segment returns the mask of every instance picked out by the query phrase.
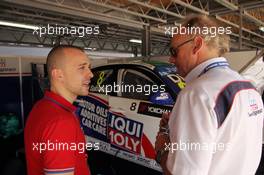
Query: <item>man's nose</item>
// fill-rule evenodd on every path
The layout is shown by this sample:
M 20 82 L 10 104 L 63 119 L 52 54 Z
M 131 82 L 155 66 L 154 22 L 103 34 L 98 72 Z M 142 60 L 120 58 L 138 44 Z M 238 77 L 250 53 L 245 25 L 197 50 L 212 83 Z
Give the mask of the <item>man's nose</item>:
M 90 68 L 89 67 L 85 73 L 85 77 L 90 79 L 94 76 Z
M 94 76 L 91 70 L 89 68 L 89 73 L 88 74 L 90 78 L 93 78 Z

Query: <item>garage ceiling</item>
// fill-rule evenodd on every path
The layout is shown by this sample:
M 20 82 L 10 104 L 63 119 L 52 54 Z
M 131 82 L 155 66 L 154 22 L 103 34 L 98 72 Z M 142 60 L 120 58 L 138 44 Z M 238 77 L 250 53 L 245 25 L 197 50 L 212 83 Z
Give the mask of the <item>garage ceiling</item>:
M 0 45 L 24 45 L 44 47 L 52 45 L 59 42 L 83 46 L 89 50 L 115 50 L 121 52 L 127 52 L 140 53 L 141 45 L 136 43 L 129 42 L 130 39 L 141 39 L 143 34 L 144 26 L 149 28 L 151 32 L 150 42 L 151 44 L 151 53 L 154 55 L 163 55 L 168 54 L 168 46 L 170 41 L 170 37 L 165 35 L 165 26 L 172 26 L 181 22 L 187 15 L 192 13 L 212 15 L 226 26 L 231 26 L 232 30 L 231 39 L 233 44 L 231 45 L 233 50 L 243 49 L 264 48 L 264 32 L 259 29 L 262 25 L 264 28 L 264 0 L 2 0 L 0 3 L 0 20 L 40 26 L 54 25 L 63 26 L 91 26 L 98 25 L 100 29 L 100 34 L 96 35 L 88 35 L 82 37 L 67 35 L 46 35 L 41 37 L 32 34 L 32 30 L 4 26 L 0 26 Z

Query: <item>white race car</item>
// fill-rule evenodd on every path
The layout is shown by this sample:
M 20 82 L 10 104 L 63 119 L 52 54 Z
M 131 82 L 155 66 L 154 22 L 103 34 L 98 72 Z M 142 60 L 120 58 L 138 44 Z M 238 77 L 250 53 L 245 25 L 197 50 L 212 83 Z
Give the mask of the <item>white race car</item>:
M 100 151 L 128 160 L 155 170 L 162 171 L 159 165 L 155 160 L 155 152 L 154 147 L 155 139 L 159 126 L 160 118 L 164 112 L 170 112 L 175 102 L 178 93 L 185 85 L 183 78 L 176 74 L 176 68 L 172 64 L 153 62 L 134 62 L 125 64 L 113 64 L 101 66 L 92 69 L 94 76 L 91 81 L 90 86 L 90 92 L 88 96 L 78 98 L 78 104 L 79 108 L 78 113 L 83 130 L 86 136 L 87 142 L 92 143 L 98 146 Z

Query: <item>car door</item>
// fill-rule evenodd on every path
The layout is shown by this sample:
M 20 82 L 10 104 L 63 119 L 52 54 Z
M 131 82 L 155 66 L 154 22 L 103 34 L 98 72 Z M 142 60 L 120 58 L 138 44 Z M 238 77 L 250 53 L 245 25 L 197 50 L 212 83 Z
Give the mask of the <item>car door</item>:
M 153 169 L 160 170 L 159 166 L 154 159 L 155 159 L 155 152 L 154 147 L 155 139 L 158 129 L 161 116 L 165 112 L 171 112 L 173 101 L 165 86 L 159 78 L 150 70 L 140 66 L 133 66 L 135 65 L 123 67 L 118 70 L 117 83 L 121 88 L 121 90 L 117 92 L 117 96 L 109 96 L 109 120 L 111 121 L 109 127 L 111 133 L 110 136 L 111 144 L 122 150 L 127 152 L 131 160 L 137 163 Z M 152 97 L 163 97 L 172 100 L 171 105 L 164 105 L 156 104 Z M 126 87 L 127 84 L 130 88 Z
M 159 78 L 153 71 L 142 66 L 130 65 L 117 65 L 115 66 L 105 66 L 93 69 L 94 76 L 91 81 L 90 86 L 90 92 L 88 96 L 82 97 L 78 97 L 78 114 L 80 118 L 81 125 L 86 136 L 86 139 L 88 143 L 96 144 L 96 149 L 99 145 L 99 150 L 150 168 L 161 171 L 161 169 L 154 159 L 155 155 L 154 145 L 156 133 L 157 133 L 160 119 L 164 112 L 169 112 L 173 106 L 163 105 L 159 102 L 166 102 L 173 103 L 171 96 L 168 92 L 166 87 Z M 128 89 L 126 89 L 126 85 L 129 85 Z

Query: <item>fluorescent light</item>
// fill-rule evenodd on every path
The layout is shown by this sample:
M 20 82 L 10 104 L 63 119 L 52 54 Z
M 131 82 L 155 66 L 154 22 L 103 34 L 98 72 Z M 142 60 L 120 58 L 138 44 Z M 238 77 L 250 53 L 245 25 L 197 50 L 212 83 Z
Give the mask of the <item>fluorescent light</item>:
M 129 42 L 138 43 L 142 43 L 142 41 L 137 39 L 130 39 Z
M 30 44 L 26 44 L 22 43 L 18 45 L 22 46 L 30 46 Z
M 95 48 L 87 47 L 83 48 L 86 50 L 90 50 L 95 51 L 97 49 Z
M 13 27 L 22 28 L 35 30 L 39 28 L 38 26 L 31 25 L 19 23 L 13 22 L 4 21 L 0 21 L 0 25 Z
M 264 26 L 260 26 L 259 29 L 260 30 L 263 32 L 264 32 Z

